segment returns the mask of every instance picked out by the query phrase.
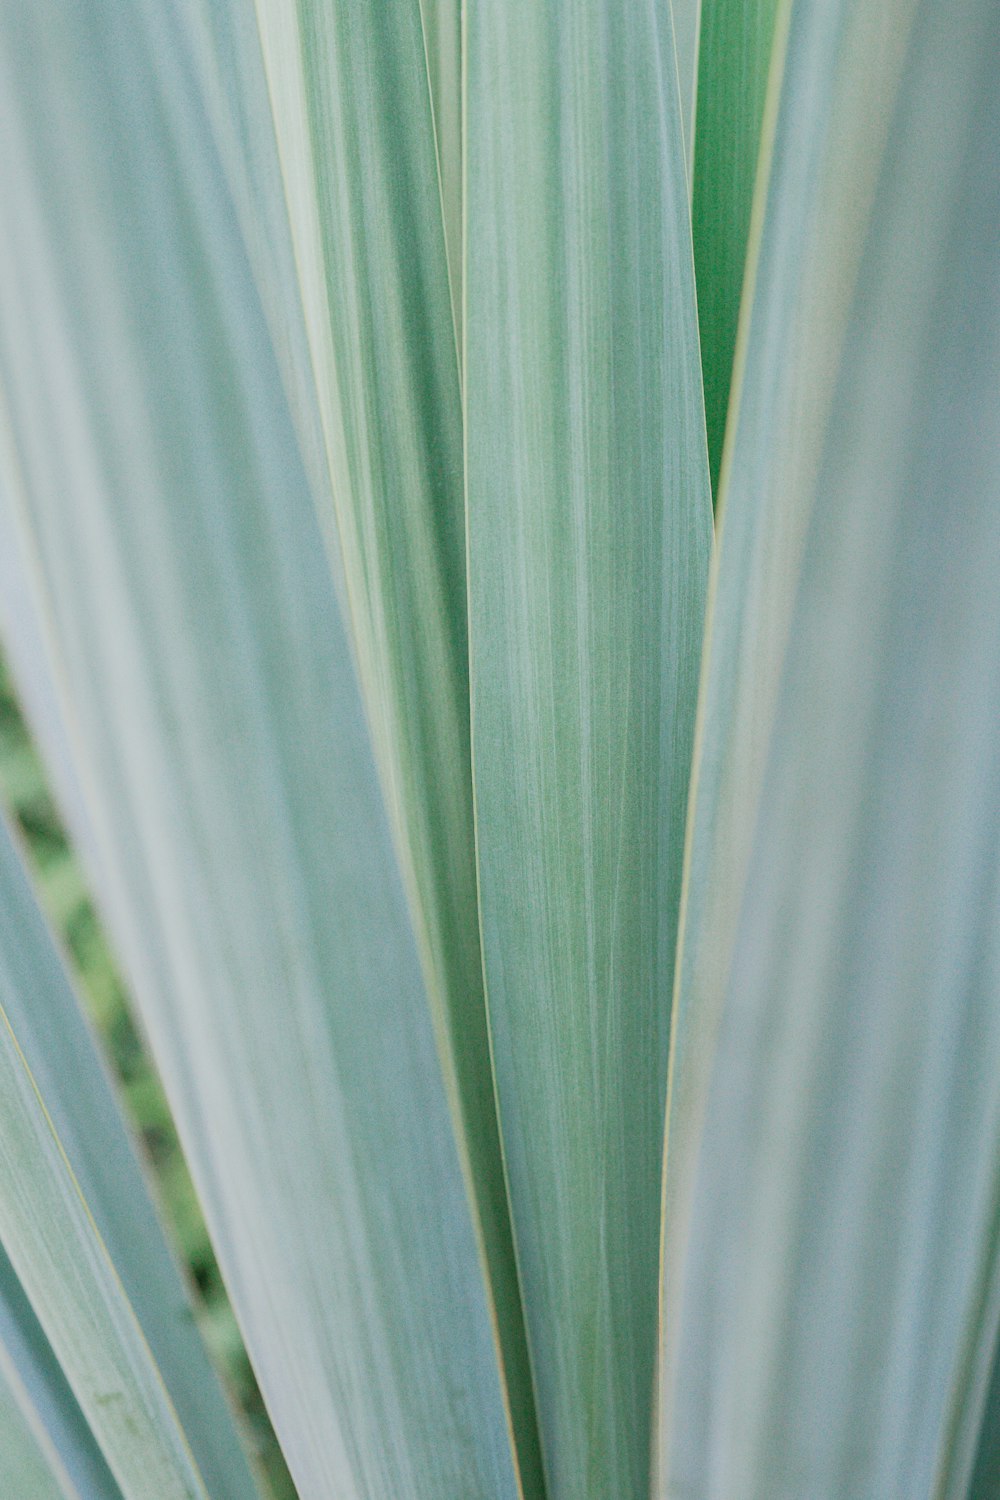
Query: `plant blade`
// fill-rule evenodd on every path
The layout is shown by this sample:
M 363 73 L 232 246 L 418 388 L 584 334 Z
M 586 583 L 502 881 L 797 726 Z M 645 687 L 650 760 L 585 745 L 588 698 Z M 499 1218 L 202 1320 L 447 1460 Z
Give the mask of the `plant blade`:
M 257 11 L 326 451 L 329 496 L 319 509 L 332 552 L 342 554 L 345 588 L 362 687 L 417 929 L 452 1109 L 487 1261 L 505 1382 L 526 1482 L 538 1486 L 538 1459 L 527 1356 L 496 1121 L 479 943 L 471 785 L 461 391 L 452 296 L 458 291 L 460 188 L 459 8 L 438 0 L 426 7 L 426 47 L 419 0 L 381 7 L 359 0 L 337 6 L 257 0 Z M 437 111 L 437 147 L 427 66 Z
M 689 1229 L 693 1175 L 754 830 L 801 562 L 801 553 L 833 381 L 907 28 L 908 2 L 872 14 L 824 3 L 785 5 L 777 21 L 775 67 L 763 151 L 773 167 L 758 185 L 745 322 L 734 380 L 733 413 L 717 509 L 717 543 L 712 563 L 677 964 L 666 1129 L 659 1386 L 662 1422 L 668 1425 L 679 1374 L 674 1329 L 679 1315 L 680 1273 Z
M 126 1500 L 204 1500 L 207 1494 L 153 1359 L 76 1180 L 24 1054 L 15 1025 L 24 1011 L 22 929 L 24 890 L 20 890 L 12 845 L 8 838 L 0 848 L 5 923 L 0 939 L 0 1113 L 3 1123 L 0 1157 L 0 1240 Z
M 248 1347 L 303 1500 L 321 1497 L 513 1497 L 516 1486 L 481 1268 L 440 1072 L 421 971 L 343 622 L 274 353 L 182 30 L 171 8 L 147 5 L 122 29 L 112 6 L 87 0 L 3 18 L 5 191 L 19 212 L 5 217 L 0 285 L 0 372 L 25 488 L 11 493 L 32 557 L 31 587 L 55 653 L 55 676 L 83 778 L 98 850 L 102 905 L 145 1020 Z
M 98 1444 L 5 1252 L 0 1248 L 0 1381 L 3 1387 L 4 1421 L 10 1421 L 13 1429 L 9 1437 L 12 1460 L 49 1471 L 49 1488 L 71 1500 L 121 1500 L 121 1495 Z M 0 1493 L 14 1497 L 32 1493 L 27 1487 L 22 1491 L 11 1482 Z M 38 1455 L 36 1460 L 29 1451 L 21 1457 L 25 1439 L 18 1431 L 25 1431 Z M 7 1454 L 6 1437 L 0 1444 L 0 1477 Z M 20 1421 L 16 1420 L 10 1408 L 16 1408 Z
M 760 153 L 760 140 L 778 0 L 700 0 L 693 138 L 692 218 L 707 429 L 713 493 L 717 492 L 744 278 L 751 209 Z
M 43 1446 L 21 1408 L 0 1356 L 0 1492 L 22 1500 L 73 1500 L 74 1492 L 66 1488 L 56 1477 Z
M 711 532 L 682 134 L 669 10 L 481 0 L 467 6 L 466 399 L 474 765 L 484 952 L 499 1107 L 550 1500 L 646 1495 L 658 1225 L 654 1205 L 660 1158 L 669 994 L 703 599 Z
M 212 1497 L 242 1500 L 256 1491 L 231 1415 L 196 1328 L 191 1305 L 168 1248 L 131 1141 L 94 1042 L 4 820 L 0 818 L 0 892 L 10 937 L 2 946 L 7 978 L 3 1008 L 94 1223 L 130 1302 Z
M 882 15 L 852 11 L 861 33 L 885 28 L 907 42 L 885 160 L 876 190 L 804 546 L 802 570 L 710 1086 L 680 1298 L 678 1385 L 661 1494 L 764 1497 L 796 1489 L 823 1498 L 862 1493 L 964 1495 L 996 1339 L 997 1163 L 1000 1144 L 1000 947 L 995 916 L 1000 773 L 996 754 L 998 621 L 990 589 L 1000 558 L 995 390 L 1000 363 L 995 222 L 1000 118 L 993 82 L 1000 53 L 1000 18 L 985 0 L 946 15 L 929 3 Z

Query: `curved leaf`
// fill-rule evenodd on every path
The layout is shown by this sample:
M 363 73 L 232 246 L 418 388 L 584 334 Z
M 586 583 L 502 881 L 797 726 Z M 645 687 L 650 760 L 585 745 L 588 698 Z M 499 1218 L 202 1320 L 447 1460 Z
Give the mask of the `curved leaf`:
M 704 651 L 672 1024 L 665 1161 L 660 1370 L 661 1420 L 669 1426 L 677 1381 L 680 1280 L 690 1223 L 691 1192 L 720 1017 L 727 985 L 796 590 L 819 453 L 856 270 L 907 27 L 910 0 L 878 10 L 804 0 L 784 6 L 777 28 L 778 58 L 763 150 L 772 168 L 760 181 L 746 315 L 734 387 L 734 414 L 723 470 Z

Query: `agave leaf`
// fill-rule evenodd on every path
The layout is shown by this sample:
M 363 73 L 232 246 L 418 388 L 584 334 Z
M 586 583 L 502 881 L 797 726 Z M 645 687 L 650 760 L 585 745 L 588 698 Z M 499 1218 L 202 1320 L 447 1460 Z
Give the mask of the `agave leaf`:
M 458 82 L 458 10 L 430 5 L 426 48 L 419 0 L 380 7 L 363 0 L 337 5 L 256 0 L 261 38 L 328 463 L 330 501 L 319 506 L 331 549 L 342 556 L 349 615 L 365 701 L 416 926 L 463 1162 L 473 1193 L 490 1281 L 505 1377 L 523 1465 L 537 1483 L 538 1459 L 525 1343 L 498 1137 L 483 992 L 476 891 L 470 758 L 461 392 L 442 208 L 455 249 Z M 428 84 L 428 64 L 438 90 L 438 147 Z
M 11 1379 L 0 1350 L 0 1493 L 21 1500 L 74 1500 L 79 1492 L 71 1489 L 57 1477 L 51 1462 L 52 1455 L 46 1451 L 43 1437 L 33 1429 L 15 1394 L 16 1379 Z
M 654 1350 L 658 1183 L 670 991 L 698 657 L 711 529 L 683 149 L 669 9 L 479 0 L 467 6 L 466 392 L 474 756 L 484 949 L 499 1106 L 550 1500 L 644 1496 L 648 1485 L 650 1386 Z
M 6 1015 L 87 1206 L 138 1320 L 213 1500 L 244 1500 L 256 1490 L 229 1411 L 195 1325 L 191 1306 L 165 1241 L 137 1159 L 105 1071 L 42 914 L 35 901 L 7 826 L 0 818 L 0 904 L 6 920 L 0 935 L 0 955 L 7 975 L 3 1002 Z
M 70 1500 L 121 1500 L 121 1495 L 98 1444 L 5 1252 L 0 1248 L 0 1430 L 0 1493 L 15 1500 L 33 1496 L 26 1476 L 22 1487 L 4 1472 L 3 1463 L 22 1465 L 24 1474 L 38 1476 L 35 1482 L 43 1494 L 56 1493 Z
M 818 460 L 856 267 L 907 28 L 909 0 L 874 11 L 805 0 L 784 7 L 777 21 L 775 67 L 762 151 L 772 168 L 759 182 L 746 307 L 734 382 L 733 413 L 722 474 L 705 643 L 671 1039 L 665 1178 L 660 1384 L 663 1419 L 669 1425 L 678 1371 L 675 1332 L 694 1166 L 700 1143 L 705 1103 L 753 836 Z
M 700 0 L 693 138 L 692 217 L 707 430 L 713 492 L 717 491 L 743 285 L 754 187 L 758 168 L 763 115 L 778 0 Z
M 0 1240 L 126 1500 L 205 1500 L 207 1492 L 131 1306 L 114 1269 L 28 1065 L 18 1034 L 25 1000 L 21 919 L 24 913 L 8 844 L 4 847 L 3 906 L 5 917 L 0 947 Z
M 31 591 L 43 619 L 98 847 L 102 903 L 146 1023 L 237 1313 L 301 1497 L 512 1498 L 515 1480 L 481 1267 L 441 1076 L 421 970 L 344 625 L 270 337 L 183 32 L 171 7 L 142 4 L 124 28 L 113 4 L 46 2 L 1 22 L 5 200 L 0 285 L 0 375 L 24 487 L 10 489 L 31 558 Z
M 966 1495 L 997 1338 L 997 1209 L 1000 1150 L 1000 885 L 996 574 L 1000 561 L 997 383 L 1000 372 L 998 275 L 1000 12 L 987 0 L 946 12 L 928 0 L 911 7 L 849 8 L 860 35 L 882 32 L 887 56 L 903 59 L 886 151 L 873 202 L 805 538 L 801 573 L 713 1066 L 683 1268 L 677 1381 L 661 1494 L 723 1496 Z

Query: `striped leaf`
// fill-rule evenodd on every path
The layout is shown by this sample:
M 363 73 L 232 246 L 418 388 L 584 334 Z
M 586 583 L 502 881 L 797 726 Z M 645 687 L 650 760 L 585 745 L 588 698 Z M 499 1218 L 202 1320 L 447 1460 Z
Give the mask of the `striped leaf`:
M 36 994 L 26 990 L 25 966 L 32 985 L 39 982 L 32 956 L 31 922 L 42 923 L 39 912 L 25 909 L 25 895 L 8 836 L 0 846 L 0 888 L 5 919 L 0 940 L 0 1241 L 126 1500 L 203 1500 L 208 1495 L 154 1360 L 89 1209 L 25 1055 L 21 1038 L 34 1018 Z
M 44 1441 L 34 1429 L 22 1410 L 15 1391 L 16 1380 L 7 1378 L 11 1372 L 5 1370 L 3 1356 L 0 1352 L 0 1492 L 22 1500 L 66 1500 L 74 1494 L 61 1483 L 50 1461 L 50 1454 L 45 1451 Z
M 670 990 L 699 647 L 711 527 L 682 135 L 669 9 L 473 0 L 467 5 L 466 396 L 474 766 L 485 966 L 500 1115 L 550 1500 L 647 1494 L 656 1295 L 657 1211 Z
M 127 28 L 104 0 L 47 1 L 0 21 L 5 201 L 15 205 L 0 233 L 0 381 L 19 460 L 19 476 L 5 476 L 30 553 L 32 595 L 39 611 L 95 834 L 101 901 L 147 1026 L 233 1301 L 300 1496 L 511 1500 L 517 1486 L 480 1260 L 435 1045 L 428 1000 L 343 619 L 271 340 L 184 28 L 170 5 L 140 4 Z
M 822 0 L 784 5 L 777 29 L 778 62 L 764 150 L 771 169 L 759 185 L 746 324 L 735 376 L 734 409 L 717 516 L 718 540 L 711 573 L 699 716 L 672 1026 L 665 1179 L 660 1391 L 667 1423 L 677 1382 L 679 1276 L 689 1227 L 691 1191 L 720 1016 L 726 990 L 789 629 L 818 460 L 847 311 L 907 28 L 910 0 L 874 12 Z
M 95 1046 L 5 823 L 0 819 L 0 902 L 5 918 L 0 940 L 5 1015 L 101 1240 L 135 1314 L 213 1499 L 243 1500 L 257 1490 L 237 1438 L 233 1422 L 195 1326 L 190 1303 L 166 1245 L 132 1145 Z M 26 1353 L 53 1389 L 49 1407 L 59 1406 L 58 1379 L 45 1373 L 46 1359 L 28 1320 L 18 1308 L 17 1289 L 11 1286 L 5 1302 Z M 75 1472 L 72 1444 L 86 1449 L 73 1411 L 54 1411 L 48 1431 L 68 1470 Z M 26 1367 L 6 1337 L 7 1348 L 30 1385 Z M 74 1429 L 64 1444 L 57 1436 L 56 1424 Z M 79 1457 L 86 1469 L 92 1461 L 85 1450 Z
M 62 1367 L 42 1329 L 6 1253 L 0 1247 L 0 1481 L 0 1492 L 17 1500 L 32 1500 L 34 1485 L 44 1494 L 54 1493 L 71 1500 L 121 1500 L 121 1495 L 98 1443 L 72 1391 Z M 21 1470 L 25 1476 L 20 1485 L 4 1472 L 4 1463 Z
M 727 1496 L 968 1495 L 995 1356 L 1000 1295 L 997 1228 L 1000 1146 L 1000 929 L 997 922 L 999 779 L 996 669 L 1000 630 L 993 585 L 1000 562 L 997 384 L 1000 368 L 996 211 L 1000 196 L 1000 109 L 994 84 L 1000 55 L 1000 15 L 988 0 L 947 11 L 927 1 L 880 12 L 851 6 L 846 25 L 902 66 L 897 95 L 891 67 L 881 82 L 892 105 L 886 157 L 878 176 L 806 530 L 802 566 L 708 1092 L 680 1299 L 677 1395 L 667 1441 L 663 1495 Z
M 419 0 L 380 7 L 362 0 L 332 6 L 308 0 L 257 0 L 257 11 L 328 466 L 329 499 L 319 509 L 331 550 L 342 557 L 348 612 L 376 754 L 402 862 L 463 1159 L 476 1204 L 504 1369 L 522 1463 L 537 1483 L 538 1459 L 525 1343 L 498 1137 L 483 992 L 476 895 L 470 754 L 462 408 L 452 293 L 457 295 L 459 199 L 458 10 L 444 3 L 427 3 L 427 45 Z M 436 89 L 437 139 L 427 69 Z

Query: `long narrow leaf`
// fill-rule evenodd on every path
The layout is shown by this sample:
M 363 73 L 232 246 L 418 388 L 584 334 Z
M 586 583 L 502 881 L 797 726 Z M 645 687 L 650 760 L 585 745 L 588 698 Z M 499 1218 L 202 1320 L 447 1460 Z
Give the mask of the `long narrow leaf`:
M 678 1395 L 669 1436 L 664 1493 L 727 1497 L 966 1494 L 996 1346 L 1000 1132 L 1000 883 L 996 577 L 1000 562 L 998 430 L 1000 115 L 995 83 L 1000 56 L 1000 13 L 986 0 L 946 12 L 928 0 L 917 7 L 856 291 L 805 543 L 803 567 L 710 1087 L 681 1299 Z M 875 22 L 905 36 L 908 6 Z
M 256 1491 L 227 1406 L 195 1326 L 191 1306 L 169 1252 L 128 1134 L 83 1015 L 33 895 L 5 822 L 0 817 L 0 907 L 4 915 L 0 951 L 7 978 L 4 1002 L 6 1015 L 94 1221 L 139 1322 L 213 1499 L 245 1500 Z
M 671 979 L 698 657 L 711 529 L 683 146 L 669 8 L 473 0 L 467 7 L 466 392 L 474 753 L 483 932 L 499 1104 L 550 1500 L 639 1499 L 647 1490 L 656 1293 L 657 1200 Z
M 31 1435 L 31 1445 L 38 1450 L 38 1459 L 30 1461 L 51 1474 L 50 1487 L 70 1500 L 121 1500 L 121 1493 L 61 1366 L 34 1313 L 7 1255 L 0 1247 L 0 1380 L 3 1386 L 4 1418 L 14 1429 L 6 1438 L 0 1435 L 0 1466 L 6 1457 L 8 1441 L 12 1452 L 19 1452 L 25 1441 L 16 1434 L 25 1427 Z M 21 1489 L 11 1484 L 0 1493 L 17 1500 L 32 1493 L 28 1487 Z M 8 1411 L 11 1404 L 17 1405 L 21 1419 L 19 1424 Z
M 0 958 L 0 1239 L 126 1500 L 205 1500 L 206 1491 L 138 1324 L 80 1192 L 17 1039 L 10 1017 L 18 999 L 17 930 L 6 909 Z
M 74 1495 L 58 1479 L 42 1443 L 24 1415 L 5 1371 L 3 1358 L 0 1353 L 0 1493 L 21 1500 L 66 1500 Z
M 430 5 L 426 48 L 419 0 L 378 7 L 365 0 L 336 4 L 256 2 L 327 455 L 332 505 L 320 511 L 333 552 L 342 551 L 349 611 L 362 687 L 416 923 L 459 1141 L 475 1197 L 495 1307 L 505 1378 L 523 1466 L 536 1484 L 538 1464 L 527 1359 L 496 1121 L 483 990 L 476 894 L 470 757 L 461 391 L 448 268 L 457 266 L 455 182 L 458 10 Z M 449 152 L 436 149 L 427 60 L 440 92 L 439 141 L 452 142 Z M 449 238 L 448 255 L 442 218 L 442 181 Z
M 512 1497 L 515 1481 L 482 1273 L 438 1062 L 428 1004 L 342 618 L 270 338 L 181 28 L 170 5 L 141 4 L 123 28 L 115 7 L 100 0 L 47 3 L 3 16 L 4 201 L 0 290 L 0 373 L 25 489 L 14 493 L 92 816 L 106 913 L 144 1016 L 247 1343 L 302 1498 Z
M 723 470 L 705 646 L 671 1040 L 665 1178 L 660 1384 L 664 1420 L 668 1422 L 679 1372 L 674 1327 L 678 1316 L 679 1278 L 689 1225 L 690 1196 L 722 1003 L 725 995 L 799 572 L 819 453 L 853 283 L 912 6 L 909 0 L 872 10 L 825 0 L 801 0 L 782 9 L 777 28 L 778 63 L 763 150 L 774 167 L 759 186 L 748 304 L 734 387 L 734 412 Z

